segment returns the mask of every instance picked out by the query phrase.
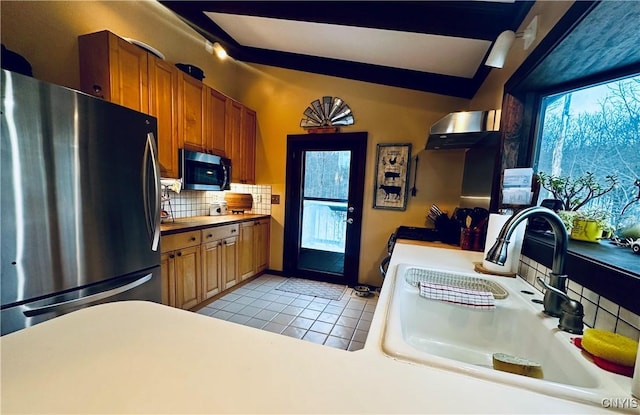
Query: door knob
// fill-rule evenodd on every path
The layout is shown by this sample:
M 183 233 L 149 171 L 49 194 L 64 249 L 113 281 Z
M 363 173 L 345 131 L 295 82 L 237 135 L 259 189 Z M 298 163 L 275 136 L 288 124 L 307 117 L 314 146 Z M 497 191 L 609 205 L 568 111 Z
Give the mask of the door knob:
M 355 210 L 355 208 L 350 206 L 349 208 L 348 206 L 348 211 L 349 213 L 353 213 Z
M 348 218 L 347 220 L 346 218 L 346 223 L 349 224 L 353 224 L 354 220 L 353 218 Z

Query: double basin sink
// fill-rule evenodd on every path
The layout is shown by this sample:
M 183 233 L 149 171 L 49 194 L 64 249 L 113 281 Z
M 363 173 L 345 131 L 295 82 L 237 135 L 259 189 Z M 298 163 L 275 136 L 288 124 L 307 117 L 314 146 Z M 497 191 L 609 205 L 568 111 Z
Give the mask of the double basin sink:
M 382 336 L 382 348 L 384 353 L 396 359 L 446 369 L 489 380 L 520 387 L 557 397 L 601 406 L 604 399 L 630 399 L 629 381 L 621 376 L 608 373 L 597 367 L 573 345 L 571 339 L 576 336 L 557 329 L 558 320 L 542 313 L 542 305 L 531 301 L 542 297 L 520 279 L 499 277 L 487 275 L 480 278 L 504 289 L 507 298 L 495 299 L 496 308 L 490 309 L 477 309 L 421 297 L 413 279 L 416 272 L 425 269 L 407 264 L 398 264 Z M 494 353 L 504 353 L 541 364 L 544 376 L 542 380 L 499 371 L 493 369 L 492 358 Z M 480 274 L 456 272 L 454 277 L 461 281 L 478 279 Z

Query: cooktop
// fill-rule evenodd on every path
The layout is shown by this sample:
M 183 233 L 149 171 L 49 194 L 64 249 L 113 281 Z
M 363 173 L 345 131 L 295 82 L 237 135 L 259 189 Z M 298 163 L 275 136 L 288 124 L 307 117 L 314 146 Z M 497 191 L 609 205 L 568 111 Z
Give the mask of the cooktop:
M 437 229 L 433 228 L 415 227 L 403 226 L 399 226 L 395 233 L 395 239 L 406 239 L 411 240 L 426 241 L 430 242 L 435 241 L 440 241 L 441 237 Z

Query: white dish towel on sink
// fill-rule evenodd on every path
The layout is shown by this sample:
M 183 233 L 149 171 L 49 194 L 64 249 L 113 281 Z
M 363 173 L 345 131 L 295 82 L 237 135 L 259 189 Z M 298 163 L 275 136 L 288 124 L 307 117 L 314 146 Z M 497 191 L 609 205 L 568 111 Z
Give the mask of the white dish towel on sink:
M 477 291 L 464 288 L 440 284 L 420 282 L 420 295 L 425 298 L 452 303 L 467 307 L 483 309 L 495 309 L 495 298 L 491 292 Z

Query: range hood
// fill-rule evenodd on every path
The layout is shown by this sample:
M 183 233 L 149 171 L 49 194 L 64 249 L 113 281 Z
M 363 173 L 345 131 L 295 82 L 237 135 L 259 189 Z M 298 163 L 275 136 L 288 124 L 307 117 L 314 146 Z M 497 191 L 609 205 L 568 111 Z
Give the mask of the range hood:
M 486 111 L 467 111 L 450 113 L 432 126 L 426 144 L 426 149 L 434 150 L 468 148 L 479 146 L 497 146 L 499 139 L 499 130 L 501 110 L 488 110 Z

